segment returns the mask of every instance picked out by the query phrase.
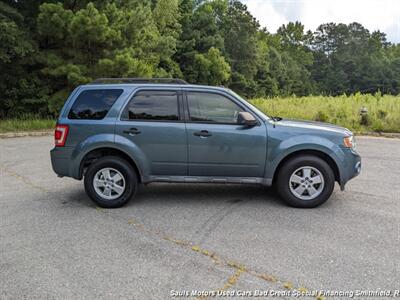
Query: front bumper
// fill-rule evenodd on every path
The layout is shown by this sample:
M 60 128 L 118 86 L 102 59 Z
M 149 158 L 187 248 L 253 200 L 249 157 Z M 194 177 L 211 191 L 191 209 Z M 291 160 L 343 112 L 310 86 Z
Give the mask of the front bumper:
M 345 159 L 342 170 L 341 171 L 341 180 L 340 184 L 342 191 L 344 188 L 346 183 L 353 178 L 359 175 L 362 169 L 362 165 L 361 156 L 354 150 L 350 149 L 346 149 L 345 154 Z

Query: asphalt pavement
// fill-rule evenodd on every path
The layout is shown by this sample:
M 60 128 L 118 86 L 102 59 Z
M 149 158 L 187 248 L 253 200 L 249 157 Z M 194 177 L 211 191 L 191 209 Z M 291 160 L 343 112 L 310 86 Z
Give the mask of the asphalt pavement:
M 348 292 L 373 291 L 400 290 L 400 139 L 357 137 L 357 147 L 364 161 L 361 175 L 348 183 L 343 193 L 337 185 L 330 200 L 317 209 L 297 209 L 284 206 L 273 190 L 258 186 L 191 184 L 152 184 L 140 187 L 136 198 L 123 208 L 108 210 L 96 207 L 85 194 L 82 182 L 67 178 L 57 178 L 51 169 L 49 153 L 53 143 L 51 136 L 0 139 L 0 299 L 169 299 L 176 295 L 208 293 L 210 300 L 217 291 L 226 295 L 225 299 L 255 299 L 251 295 L 269 293 L 267 298 L 293 299 L 298 291 Z M 354 299 L 386 299 L 374 294 L 370 297 L 358 296 Z M 337 294 L 331 298 L 346 299 Z

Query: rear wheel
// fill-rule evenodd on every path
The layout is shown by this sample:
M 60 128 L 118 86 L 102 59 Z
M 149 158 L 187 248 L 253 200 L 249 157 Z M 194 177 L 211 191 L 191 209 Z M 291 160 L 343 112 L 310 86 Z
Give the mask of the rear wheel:
M 327 201 L 333 192 L 335 180 L 334 174 L 330 166 L 325 161 L 318 157 L 307 155 L 302 155 L 293 158 L 284 164 L 279 172 L 277 180 L 277 190 L 282 199 L 288 204 L 295 207 L 304 208 L 310 208 L 318 206 Z
M 91 199 L 99 206 L 106 208 L 113 208 L 120 207 L 127 203 L 135 194 L 137 189 L 138 183 L 136 172 L 128 162 L 120 157 L 112 156 L 107 156 L 99 159 L 89 166 L 85 174 L 84 183 L 86 192 Z

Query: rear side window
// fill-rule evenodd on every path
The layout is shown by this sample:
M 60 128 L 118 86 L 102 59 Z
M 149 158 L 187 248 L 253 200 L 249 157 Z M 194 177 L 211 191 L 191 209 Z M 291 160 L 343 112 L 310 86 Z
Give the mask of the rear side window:
M 141 91 L 136 94 L 130 101 L 128 105 L 124 111 L 121 118 L 125 120 L 154 120 L 159 121 L 165 120 L 174 121 L 179 120 L 178 105 L 178 96 L 176 91 Z
M 103 89 L 99 90 L 88 90 L 81 92 L 75 101 L 68 115 L 68 119 L 88 119 L 99 120 L 104 118 L 112 106 L 123 91 L 122 89 Z

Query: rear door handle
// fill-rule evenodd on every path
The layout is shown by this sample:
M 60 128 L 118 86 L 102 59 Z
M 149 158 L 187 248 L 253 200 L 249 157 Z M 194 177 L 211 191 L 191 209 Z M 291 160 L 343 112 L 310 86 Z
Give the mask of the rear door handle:
M 131 136 L 133 136 L 141 133 L 141 131 L 136 128 L 131 128 L 127 130 L 122 131 L 124 132 L 123 133 L 127 134 Z
M 213 135 L 206 130 L 202 130 L 200 131 L 192 133 L 196 136 L 203 137 L 208 137 Z

